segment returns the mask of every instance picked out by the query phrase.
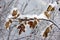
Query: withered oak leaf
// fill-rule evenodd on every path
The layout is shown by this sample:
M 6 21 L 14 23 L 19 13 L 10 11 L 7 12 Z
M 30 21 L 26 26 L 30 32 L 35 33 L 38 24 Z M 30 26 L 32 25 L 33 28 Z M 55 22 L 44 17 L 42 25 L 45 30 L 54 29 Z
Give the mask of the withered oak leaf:
M 29 27 L 34 29 L 37 24 L 37 21 L 33 20 L 35 21 L 30 21 L 27 23 L 31 26 Z
M 54 7 L 50 10 L 53 11 L 55 10 L 55 7 Z
M 12 16 L 16 16 L 17 14 L 17 10 L 13 10 Z
M 48 19 L 50 18 L 51 14 L 48 13 L 48 11 L 45 11 L 44 14 Z
M 53 28 L 52 27 L 53 24 L 52 24 L 48 27 L 47 27 L 43 34 L 43 38 L 44 36 L 45 38 L 49 35 L 47 34 L 52 30 L 49 30 Z
M 24 24 L 20 24 L 17 29 L 19 29 L 19 34 L 21 34 L 21 32 L 25 32 L 25 28 Z
M 9 27 L 12 22 L 12 20 L 10 19 L 5 23 L 6 29 L 9 28 Z
M 12 21 L 13 20 L 9 19 L 9 22 L 12 23 Z
M 19 14 L 17 14 L 17 15 L 12 18 L 15 19 L 21 15 Z
M 43 37 L 47 38 L 45 37 L 47 37 L 49 32 L 50 32 L 49 28 L 50 27 L 46 28 L 45 32 L 43 33 Z
M 47 9 L 47 11 L 51 11 L 52 7 L 50 4 Z
M 37 25 L 37 21 L 35 19 L 34 21 L 34 25 Z
M 29 21 L 28 23 L 30 26 L 31 29 L 32 27 L 33 29 L 34 25 L 33 21 Z
M 6 29 L 10 26 L 10 22 L 7 22 L 5 23 Z

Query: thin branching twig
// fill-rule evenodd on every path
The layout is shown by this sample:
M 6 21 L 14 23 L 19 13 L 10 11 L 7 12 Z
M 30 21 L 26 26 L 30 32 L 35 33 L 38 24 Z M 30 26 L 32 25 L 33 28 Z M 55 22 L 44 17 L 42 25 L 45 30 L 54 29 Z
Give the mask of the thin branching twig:
M 24 12 L 26 8 L 31 0 L 28 0 L 28 3 L 27 1 L 24 7 L 22 12 Z

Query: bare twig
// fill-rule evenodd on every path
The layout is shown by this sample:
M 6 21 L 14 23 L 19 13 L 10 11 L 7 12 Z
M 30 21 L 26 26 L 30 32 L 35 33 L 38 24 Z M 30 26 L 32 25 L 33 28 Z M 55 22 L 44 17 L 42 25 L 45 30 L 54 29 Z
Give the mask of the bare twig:
M 24 7 L 22 12 L 24 12 L 26 8 L 28 5 L 28 4 L 31 0 L 28 0 L 28 2 L 27 1 Z
M 8 11 L 8 9 L 14 1 L 14 0 L 11 1 L 11 2 L 7 4 L 6 8 L 4 9 L 2 13 L 4 13 L 7 9 Z
M 5 30 L 4 29 L 0 29 L 1 33 L 2 32 L 2 36 L 3 40 L 4 40 L 4 36 L 3 36 L 5 33 L 1 30 Z
M 9 38 L 11 33 L 10 26 L 9 29 L 9 34 L 7 40 L 9 40 Z
M 22 39 L 28 37 L 32 37 L 32 35 L 28 35 L 30 36 L 27 36 L 15 39 L 15 40 Z
M 11 33 L 14 27 L 9 27 L 9 32 L 7 40 L 9 40 L 10 36 Z M 14 26 L 16 26 L 15 24 Z

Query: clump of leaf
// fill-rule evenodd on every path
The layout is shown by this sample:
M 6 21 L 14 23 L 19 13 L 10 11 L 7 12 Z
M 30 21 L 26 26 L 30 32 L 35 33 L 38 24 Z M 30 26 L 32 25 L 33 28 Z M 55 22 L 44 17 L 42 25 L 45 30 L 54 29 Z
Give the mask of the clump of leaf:
M 13 10 L 12 16 L 16 16 L 17 14 L 17 10 Z
M 47 11 L 51 11 L 52 7 L 50 4 L 47 9 Z
M 47 12 L 49 11 L 45 11 L 44 13 L 47 18 L 49 19 L 51 15 Z
M 54 6 L 51 10 L 52 11 L 56 10 L 55 9 Z
M 25 28 L 24 24 L 20 24 L 17 29 L 19 29 L 19 34 L 22 34 L 20 33 L 25 32 Z
M 54 11 L 56 9 L 50 5 L 49 5 L 47 9 L 47 11 Z
M 17 10 L 13 10 L 12 17 L 13 15 L 13 19 L 17 19 L 15 18 L 19 17 L 20 14 L 18 14 Z
M 11 26 L 12 20 L 10 20 L 5 23 L 6 29 L 9 28 L 10 24 Z
M 43 34 L 43 37 L 46 37 L 44 38 L 48 37 L 48 33 L 51 31 L 52 27 L 53 24 L 52 24 L 48 27 L 47 27 Z
M 29 21 L 28 24 L 31 26 L 29 27 L 34 29 L 37 24 L 37 21 Z

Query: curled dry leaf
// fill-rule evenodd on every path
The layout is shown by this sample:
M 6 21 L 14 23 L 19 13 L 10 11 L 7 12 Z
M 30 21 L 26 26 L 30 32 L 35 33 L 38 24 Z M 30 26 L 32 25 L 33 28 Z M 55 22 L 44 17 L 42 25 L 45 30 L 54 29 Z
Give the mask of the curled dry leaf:
M 25 32 L 25 28 L 24 24 L 20 24 L 17 29 L 21 29 L 19 30 L 19 34 L 21 34 L 21 32 Z
M 17 15 L 12 18 L 15 19 L 21 15 L 19 14 L 17 14 Z
M 37 21 L 34 20 L 34 22 L 30 21 L 27 23 L 31 26 L 29 27 L 34 29 L 37 24 Z
M 52 11 L 56 10 L 55 9 L 54 6 L 51 10 Z
M 12 23 L 12 21 L 13 20 L 9 19 L 9 22 Z
M 12 22 L 11 18 L 10 20 L 5 23 L 6 29 L 9 28 L 9 27 Z
M 16 16 L 17 14 L 17 10 L 13 10 L 12 16 Z
M 47 9 L 47 11 L 51 11 L 52 7 L 50 4 Z
M 19 30 L 19 36 L 21 34 L 22 30 Z
M 51 15 L 47 12 L 49 11 L 45 11 L 44 13 L 47 18 L 49 19 Z
M 53 25 L 52 23 L 49 27 L 52 29 Z
M 10 22 L 7 22 L 5 23 L 6 29 L 10 26 Z
M 37 21 L 35 19 L 34 21 L 34 26 L 36 26 L 37 25 Z
M 47 38 L 45 37 L 47 37 L 49 32 L 51 31 L 52 27 L 53 24 L 52 24 L 48 27 L 47 27 L 43 34 L 43 37 Z
M 33 29 L 34 25 L 33 21 L 29 21 L 28 23 L 30 26 L 31 29 L 32 27 Z
M 45 37 L 47 37 L 49 32 L 50 32 L 49 28 L 50 27 L 46 28 L 45 32 L 43 33 L 43 37 L 47 38 Z
M 15 19 L 21 15 L 17 13 L 17 10 L 13 10 L 12 17 L 13 15 L 13 19 Z

